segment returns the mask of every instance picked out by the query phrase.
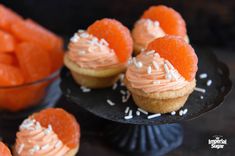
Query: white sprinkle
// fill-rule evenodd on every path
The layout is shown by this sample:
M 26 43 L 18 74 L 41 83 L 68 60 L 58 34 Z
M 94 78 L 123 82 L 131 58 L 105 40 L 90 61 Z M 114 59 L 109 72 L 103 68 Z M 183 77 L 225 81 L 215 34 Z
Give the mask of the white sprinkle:
M 112 87 L 112 88 L 114 91 L 117 87 L 118 86 L 117 83 L 114 83 Z
M 45 144 L 47 145 L 43 145 L 41 148 L 41 150 L 47 150 L 45 149 L 49 148 L 49 144 Z
M 159 113 L 151 115 L 150 115 L 146 118 L 150 119 L 161 116 L 161 114 Z
M 140 112 L 138 111 L 136 111 L 136 115 L 139 116 L 140 116 Z
M 77 33 L 73 34 L 75 35 L 69 40 L 74 43 L 78 41 L 79 39 L 79 35 L 78 37 Z
M 83 91 L 81 92 L 87 93 L 85 92 L 90 92 L 92 90 L 84 86 L 82 86 L 79 88 Z
M 203 79 L 207 78 L 208 74 L 207 76 L 207 73 L 203 73 L 199 75 L 200 80 L 201 79 Z
M 125 116 L 124 119 L 128 120 L 133 118 L 133 116 Z
M 88 38 L 89 36 L 90 35 L 86 33 L 82 33 L 81 32 L 80 37 L 84 38 Z
M 120 90 L 120 93 L 124 95 L 127 93 L 123 90 Z
M 137 63 L 135 64 L 137 68 L 142 68 L 143 67 L 143 63 L 141 61 L 137 61 L 139 62 L 135 62 Z
M 207 82 L 207 86 L 211 86 L 212 82 L 212 80 L 208 80 Z
M 154 24 L 155 27 L 158 27 L 159 26 L 159 22 L 157 21 L 155 21 Z
M 169 73 L 166 73 L 166 79 L 170 80 L 172 77 L 173 76 Z
M 38 130 L 42 127 L 41 126 L 39 122 L 36 122 L 36 127 L 35 125 L 36 130 Z
M 169 69 L 174 69 L 173 65 L 167 60 L 165 62 L 168 66 L 169 68 L 167 69 L 171 68 Z
M 188 109 L 184 109 L 183 111 L 183 115 L 185 115 L 188 111 Z
M 148 112 L 140 108 L 138 108 L 138 112 L 139 111 L 147 115 L 148 115 Z
M 151 66 L 148 66 L 147 69 L 147 74 L 151 75 L 150 74 L 152 73 L 152 69 Z
M 39 151 L 40 149 L 39 145 L 35 145 L 30 151 L 31 155 L 32 154 L 35 152 Z
M 147 52 L 146 51 L 146 55 L 151 55 L 155 53 L 155 50 L 151 50 Z
M 128 65 L 131 65 L 133 62 L 132 58 L 129 58 L 128 61 Z
M 169 73 L 169 69 L 166 63 L 164 63 L 164 68 L 166 73 L 168 74 Z
M 129 111 L 130 107 L 126 107 L 125 112 L 126 115 Z
M 20 155 L 23 150 L 25 145 L 23 144 L 22 143 L 19 147 L 18 152 L 17 150 L 18 155 L 19 153 Z
M 79 55 L 83 55 L 87 53 L 84 51 L 79 51 L 78 53 Z
M 153 84 L 160 84 L 160 81 L 155 80 L 154 82 L 153 80 Z
M 100 41 L 100 43 L 106 46 L 108 46 L 109 45 L 107 41 L 102 38 Z
M 81 33 L 86 32 L 84 30 L 80 29 L 79 28 L 78 33 Z
M 123 75 L 125 74 L 120 74 L 119 78 L 122 82 L 123 81 L 125 76 Z
M 196 87 L 195 88 L 194 90 L 200 92 L 205 93 L 207 91 L 205 89 Z
M 174 111 L 170 113 L 172 114 L 170 115 L 175 115 L 177 113 Z
M 200 99 L 204 99 L 204 97 L 202 96 L 200 96 Z
M 115 103 L 108 99 L 107 98 L 107 103 L 112 106 L 116 105 L 115 104 Z
M 51 125 L 48 125 L 48 128 L 44 130 L 45 135 L 47 135 L 51 133 L 52 129 Z
M 137 62 L 135 57 L 133 57 L 132 60 L 135 65 L 136 65 Z
M 159 70 L 159 66 L 157 62 L 154 61 L 152 62 L 156 70 Z
M 97 44 L 98 42 L 98 40 L 95 36 L 93 39 L 92 37 L 91 43 L 93 44 Z
M 184 115 L 183 114 L 183 110 L 180 110 L 179 113 L 180 116 Z
M 140 52 L 144 52 L 145 50 L 145 48 L 142 48 L 141 47 Z
M 170 73 L 174 80 L 177 80 L 177 77 L 175 73 L 171 70 L 170 69 Z
M 55 143 L 55 148 L 57 148 L 61 146 L 62 144 L 62 142 L 61 141 L 57 141 L 56 145 Z
M 156 51 L 154 54 L 155 59 L 157 57 L 161 57 L 160 56 Z

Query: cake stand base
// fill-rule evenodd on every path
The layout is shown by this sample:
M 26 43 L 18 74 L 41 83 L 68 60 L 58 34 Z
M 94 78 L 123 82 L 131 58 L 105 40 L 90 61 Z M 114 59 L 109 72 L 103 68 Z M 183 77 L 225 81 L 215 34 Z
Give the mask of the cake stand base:
M 182 144 L 183 138 L 183 131 L 182 127 L 178 124 L 151 125 L 139 125 L 123 124 L 119 124 L 115 123 L 110 125 L 109 125 L 106 130 L 107 139 L 110 144 L 115 148 L 129 155 L 133 155 L 138 156 L 136 155 L 155 156 L 160 156 L 165 154 L 169 152 Z

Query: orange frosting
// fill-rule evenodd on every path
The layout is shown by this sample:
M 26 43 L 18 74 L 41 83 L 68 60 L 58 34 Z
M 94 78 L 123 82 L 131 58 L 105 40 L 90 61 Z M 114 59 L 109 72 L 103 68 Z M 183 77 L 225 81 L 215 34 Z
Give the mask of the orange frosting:
M 69 47 L 68 55 L 71 60 L 76 63 L 79 67 L 83 68 L 94 69 L 102 69 L 104 68 L 116 66 L 121 64 L 118 59 L 113 49 L 109 48 L 109 44 L 103 39 L 100 40 L 94 36 L 84 31 L 80 31 L 74 35 L 71 40 Z
M 137 44 L 144 47 L 145 49 L 148 44 L 149 43 L 155 39 L 161 37 L 165 36 L 165 32 L 163 30 L 160 26 L 158 21 L 153 21 L 149 19 L 141 19 L 137 21 L 132 32 L 132 36 L 134 40 L 135 44 Z
M 20 127 L 20 131 L 17 133 L 17 137 L 15 147 L 16 154 L 19 156 L 56 156 L 63 156 L 71 149 L 62 143 L 62 142 L 54 132 L 52 127 L 50 126 L 47 128 L 42 127 L 39 122 L 32 118 L 29 118 L 24 121 Z
M 175 90 L 179 89 L 187 85 L 189 82 L 185 80 L 183 76 L 181 76 L 177 70 L 173 67 L 171 63 L 163 58 L 160 57 L 159 54 L 154 51 L 151 51 L 147 52 L 143 52 L 133 59 L 127 70 L 126 75 L 127 80 L 128 80 L 133 88 L 140 89 L 147 93 L 153 93 L 166 91 Z

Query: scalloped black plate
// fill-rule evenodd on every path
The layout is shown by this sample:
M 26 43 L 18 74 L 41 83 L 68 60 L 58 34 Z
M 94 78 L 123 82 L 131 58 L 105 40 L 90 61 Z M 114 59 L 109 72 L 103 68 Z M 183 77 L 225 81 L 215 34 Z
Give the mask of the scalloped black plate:
M 188 99 L 185 105 L 182 109 L 188 108 L 187 114 L 180 116 L 178 111 L 174 116 L 170 114 L 163 114 L 159 117 L 148 119 L 146 114 L 141 113 L 140 117 L 136 115 L 137 107 L 131 97 L 126 103 L 122 103 L 122 95 L 119 90 L 126 90 L 125 86 L 121 86 L 119 81 L 116 91 L 111 88 L 104 89 L 94 89 L 89 92 L 85 93 L 80 89 L 80 86 L 75 83 L 67 69 L 63 69 L 62 74 L 62 80 L 61 87 L 63 92 L 69 100 L 73 101 L 81 107 L 90 112 L 102 118 L 113 121 L 121 123 L 138 124 L 156 124 L 154 125 L 162 124 L 179 122 L 193 119 L 217 107 L 223 102 L 225 97 L 229 92 L 231 90 L 232 84 L 229 78 L 229 70 L 225 64 L 217 60 L 216 56 L 211 52 L 207 50 L 198 50 L 197 53 L 199 60 L 199 69 L 196 76 L 197 82 L 197 87 L 206 89 L 206 93 L 203 93 L 196 91 L 193 92 Z M 133 118 L 128 120 L 124 119 L 125 114 L 125 110 L 128 105 L 133 111 Z M 204 79 L 199 79 L 199 74 L 207 72 L 208 78 Z M 107 103 L 107 99 L 109 99 L 115 103 L 115 105 L 111 106 Z M 206 84 L 208 79 L 212 80 L 212 86 L 207 86 Z M 200 98 L 203 96 L 203 99 Z

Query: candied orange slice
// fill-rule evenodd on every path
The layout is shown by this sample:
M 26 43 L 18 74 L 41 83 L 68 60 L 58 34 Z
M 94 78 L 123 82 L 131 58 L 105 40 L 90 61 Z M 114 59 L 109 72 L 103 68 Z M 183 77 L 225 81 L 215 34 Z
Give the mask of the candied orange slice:
M 196 55 L 194 50 L 191 46 L 191 45 L 187 43 L 180 37 L 168 35 L 157 39 L 148 44 L 147 50 L 155 50 L 162 57 L 167 60 L 171 62 L 171 63 L 186 80 L 190 81 L 194 79 L 198 68 L 197 66 L 198 60 L 197 55 Z
M 22 17 L 17 14 L 8 8 L 0 4 L 0 28 L 8 31 L 10 30 L 11 25 L 22 21 Z
M 80 128 L 74 116 L 70 114 L 64 110 L 59 108 L 48 108 L 50 109 L 46 109 L 38 113 L 36 113 L 32 116 L 44 127 L 49 127 L 47 126 L 51 125 L 53 130 L 58 136 L 61 141 L 66 145 L 71 148 L 74 148 L 79 145 L 80 132 Z
M 13 56 L 7 53 L 0 53 L 0 64 L 2 64 L 13 65 L 15 60 L 14 60 Z
M 15 47 L 14 39 L 13 36 L 12 36 L 6 32 L 0 30 L 0 52 L 13 52 Z
M 10 86 L 19 85 L 23 84 L 24 80 L 23 76 L 19 68 L 4 64 L 0 64 L 0 86 Z
M 154 21 L 156 21 L 157 20 L 160 24 L 161 28 L 167 33 L 165 34 L 174 35 L 178 35 L 182 37 L 185 37 L 186 35 L 186 25 L 184 20 L 180 14 L 178 12 L 171 8 L 163 5 L 159 5 L 157 6 L 153 6 L 149 8 L 149 9 L 145 11 L 141 18 L 150 19 Z
M 8 147 L 3 143 L 0 141 L 0 155 L 3 156 L 12 156 L 10 151 Z
M 57 44 L 61 44 L 61 39 L 41 26 L 35 22 L 29 19 L 27 21 L 15 23 L 11 28 L 12 29 L 12 33 L 20 40 L 33 43 L 48 51 L 50 51 L 56 47 L 59 45 Z
M 51 72 L 51 61 L 48 52 L 35 45 L 32 43 L 22 42 L 24 43 L 20 43 L 16 48 L 16 52 L 15 52 L 18 59 L 19 64 L 24 74 L 26 81 L 29 82 L 36 81 L 44 78 L 48 76 Z
M 109 47 L 113 49 L 114 49 L 115 52 L 120 61 L 123 62 L 127 61 L 130 56 L 131 56 L 133 49 L 133 43 L 130 32 L 129 32 L 128 28 L 127 28 L 118 21 L 114 19 L 110 19 L 104 18 L 105 19 L 98 20 L 88 27 L 87 32 L 99 38 L 100 39 L 104 39 L 109 43 Z

